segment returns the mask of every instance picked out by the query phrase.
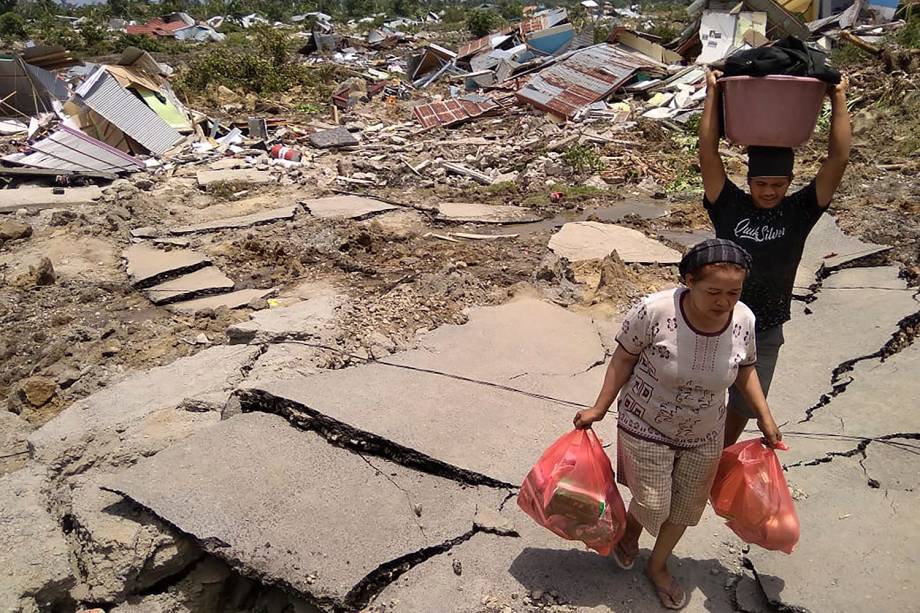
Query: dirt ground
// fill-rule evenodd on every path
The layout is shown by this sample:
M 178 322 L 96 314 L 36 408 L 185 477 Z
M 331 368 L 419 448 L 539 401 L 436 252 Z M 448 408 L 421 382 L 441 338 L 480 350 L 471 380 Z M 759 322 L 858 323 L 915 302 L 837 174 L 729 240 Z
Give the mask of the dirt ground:
M 136 175 L 108 187 L 103 202 L 75 209 L 3 216 L 32 226 L 30 237 L 3 242 L 0 248 L 0 326 L 0 399 L 38 426 L 69 404 L 118 379 L 125 372 L 167 363 L 225 339 L 227 325 L 247 319 L 252 309 L 211 311 L 191 317 L 154 306 L 128 282 L 120 253 L 132 242 L 130 230 L 150 225 L 161 228 L 246 214 L 333 193 L 337 189 L 355 189 L 405 206 L 399 210 L 363 220 L 314 219 L 301 207 L 292 221 L 188 236 L 189 247 L 205 253 L 242 288 L 277 288 L 282 292 L 305 282 L 323 282 L 350 296 L 349 307 L 341 312 L 339 348 L 348 352 L 368 350 L 380 333 L 398 347 L 410 345 L 417 330 L 463 320 L 466 306 L 500 303 L 523 284 L 571 282 L 568 291 L 558 291 L 559 302 L 622 312 L 632 299 L 677 280 L 674 269 L 609 261 L 587 267 L 555 262 L 546 245 L 553 231 L 566 220 L 604 218 L 605 207 L 636 202 L 658 206 L 666 216 L 650 220 L 630 217 L 619 222 L 656 237 L 668 231 L 691 232 L 709 228 L 701 198 L 693 130 L 675 130 L 650 121 L 625 130 L 605 122 L 561 127 L 527 109 L 517 108 L 507 115 L 422 134 L 410 131 L 382 143 L 372 137 L 356 150 L 319 155 L 272 186 L 237 185 L 209 193 L 198 188 L 193 176 L 203 165 L 181 164 L 170 174 Z M 917 180 L 920 106 L 916 75 L 883 71 L 879 60 L 851 70 L 854 147 L 851 164 L 831 210 L 845 231 L 893 247 L 889 257 L 917 284 L 920 186 Z M 548 221 L 520 226 L 456 225 L 436 221 L 427 209 L 444 200 L 517 205 L 532 209 Z M 572 135 L 606 135 L 607 144 L 592 145 L 605 166 L 603 170 L 578 172 L 553 153 L 553 143 Z M 416 173 L 407 166 L 438 157 L 501 170 L 509 179 L 488 187 L 430 168 Z M 364 125 L 406 123 L 408 112 L 371 103 L 361 105 L 345 121 Z M 820 129 L 817 137 L 799 153 L 797 172 L 802 181 L 817 171 L 827 141 Z M 40 406 L 28 406 L 23 383 L 36 376 L 53 382 L 54 394 Z M 447 241 L 432 235 L 456 231 L 519 234 L 516 238 Z M 53 264 L 54 282 L 40 285 L 28 277 L 44 256 Z M 726 146 L 729 173 L 743 176 L 742 151 Z M 341 176 L 368 176 L 375 187 L 340 185 L 332 179 Z

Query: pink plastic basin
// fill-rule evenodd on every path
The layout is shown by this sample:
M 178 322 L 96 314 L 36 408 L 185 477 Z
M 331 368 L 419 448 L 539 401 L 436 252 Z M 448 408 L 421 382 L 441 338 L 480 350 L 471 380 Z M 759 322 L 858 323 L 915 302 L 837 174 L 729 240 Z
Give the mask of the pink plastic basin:
M 797 147 L 808 141 L 814 131 L 827 89 L 827 83 L 814 78 L 779 75 L 762 77 L 736 76 L 719 79 L 723 94 L 725 135 L 733 143 L 745 145 L 783 147 Z

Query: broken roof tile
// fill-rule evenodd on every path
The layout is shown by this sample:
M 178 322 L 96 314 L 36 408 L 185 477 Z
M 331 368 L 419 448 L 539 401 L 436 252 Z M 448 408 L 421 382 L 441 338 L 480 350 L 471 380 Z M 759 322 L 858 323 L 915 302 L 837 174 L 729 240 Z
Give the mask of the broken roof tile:
M 418 105 L 413 108 L 413 113 L 420 124 L 425 128 L 431 128 L 439 125 L 450 126 L 480 116 L 498 109 L 500 105 L 490 98 L 480 101 L 464 97 L 440 102 Z

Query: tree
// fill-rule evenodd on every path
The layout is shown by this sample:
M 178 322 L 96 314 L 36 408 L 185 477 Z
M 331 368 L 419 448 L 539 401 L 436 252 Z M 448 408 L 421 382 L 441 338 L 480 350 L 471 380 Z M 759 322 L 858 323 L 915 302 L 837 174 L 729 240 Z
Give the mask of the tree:
M 498 5 L 501 16 L 507 20 L 514 20 L 522 18 L 523 10 L 523 6 L 521 2 L 517 0 L 502 0 Z
M 4 14 L 15 10 L 18 3 L 17 0 L 0 0 L 0 14 Z
M 25 19 L 17 13 L 13 12 L 7 12 L 0 15 L 0 35 L 4 40 L 21 39 L 26 37 L 25 25 L 26 25 Z
M 499 21 L 498 15 L 489 10 L 484 10 L 478 9 L 469 13 L 467 17 L 467 27 L 474 37 L 480 37 L 486 36 L 496 28 Z

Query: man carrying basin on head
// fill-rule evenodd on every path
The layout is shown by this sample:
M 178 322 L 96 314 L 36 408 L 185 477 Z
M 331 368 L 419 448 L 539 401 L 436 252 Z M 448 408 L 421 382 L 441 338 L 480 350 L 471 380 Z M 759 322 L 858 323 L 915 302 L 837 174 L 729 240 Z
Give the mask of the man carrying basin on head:
M 765 395 L 769 389 L 781 345 L 784 341 L 783 324 L 789 320 L 794 280 L 807 236 L 831 201 L 848 163 L 851 144 L 851 125 L 846 103 L 847 78 L 828 89 L 832 110 L 827 156 L 815 178 L 797 192 L 787 196 L 793 177 L 794 153 L 791 148 L 749 147 L 748 193 L 736 186 L 727 176 L 719 151 L 720 128 L 719 115 L 719 71 L 713 71 L 707 74 L 707 95 L 700 124 L 699 157 L 705 192 L 704 203 L 718 237 L 736 242 L 751 254 L 753 263 L 750 274 L 744 285 L 741 301 L 751 308 L 756 318 L 757 373 Z M 725 428 L 725 446 L 735 443 L 749 421 L 756 415 L 733 386 L 729 393 L 729 402 Z

